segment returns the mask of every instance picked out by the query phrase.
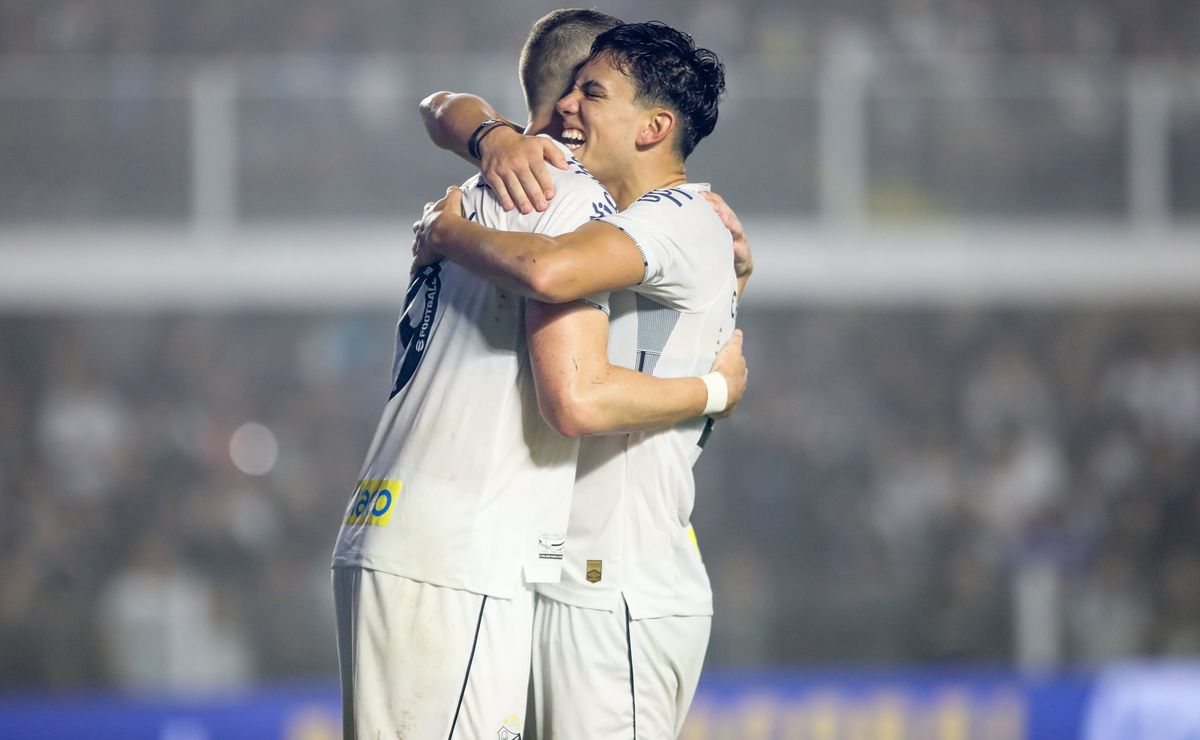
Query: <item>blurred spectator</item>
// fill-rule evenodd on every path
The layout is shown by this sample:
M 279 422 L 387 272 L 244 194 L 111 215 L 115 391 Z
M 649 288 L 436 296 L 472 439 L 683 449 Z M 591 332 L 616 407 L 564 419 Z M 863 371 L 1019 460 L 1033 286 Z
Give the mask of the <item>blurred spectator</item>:
M 37 414 L 37 433 L 43 468 L 54 482 L 54 495 L 77 499 L 103 497 L 109 494 L 122 461 L 131 444 L 129 425 L 125 410 L 116 396 L 114 388 L 99 386 L 90 373 L 80 347 L 64 342 L 56 347 L 57 355 L 52 358 L 51 370 L 56 374 Z
M 207 690 L 244 685 L 252 674 L 249 651 L 244 639 L 229 625 L 219 623 L 213 589 L 201 578 L 186 571 L 180 564 L 168 532 L 155 532 L 137 542 L 129 564 L 104 590 L 100 598 L 100 611 L 112 680 L 119 688 L 146 692 Z

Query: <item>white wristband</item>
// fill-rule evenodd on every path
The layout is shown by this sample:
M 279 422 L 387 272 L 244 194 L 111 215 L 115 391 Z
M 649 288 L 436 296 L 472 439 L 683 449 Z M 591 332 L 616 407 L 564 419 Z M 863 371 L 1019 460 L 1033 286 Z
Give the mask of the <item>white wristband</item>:
M 703 415 L 709 415 L 724 411 L 728 403 L 728 387 L 724 376 L 718 372 L 711 372 L 700 377 L 707 387 L 708 396 Z

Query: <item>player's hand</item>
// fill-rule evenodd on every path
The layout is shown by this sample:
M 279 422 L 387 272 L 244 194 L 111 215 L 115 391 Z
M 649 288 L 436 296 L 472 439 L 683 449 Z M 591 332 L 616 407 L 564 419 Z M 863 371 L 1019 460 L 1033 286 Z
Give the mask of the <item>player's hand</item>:
M 448 219 L 462 218 L 462 194 L 459 186 L 452 186 L 447 189 L 445 196 L 439 201 L 428 203 L 424 206 L 422 218 L 413 224 L 414 238 L 412 246 L 413 262 L 412 271 L 441 260 L 443 257 L 436 247 L 439 229 L 444 228 Z
M 721 373 L 725 380 L 728 388 L 728 399 L 726 407 L 723 411 L 711 415 L 715 418 L 724 418 L 731 415 L 742 398 L 745 391 L 748 379 L 748 370 L 742 350 L 743 340 L 743 333 L 740 329 L 735 331 L 729 342 L 718 352 L 710 371 Z
M 753 261 L 750 247 L 746 238 L 743 226 L 736 214 L 719 194 L 709 191 L 702 191 L 701 195 L 707 200 L 731 234 L 733 239 L 735 273 L 738 278 L 747 276 L 753 271 Z
M 481 173 L 485 181 L 495 192 L 503 209 L 507 211 L 516 207 L 527 214 L 535 209 L 540 212 L 548 208 L 548 202 L 554 195 L 553 183 L 546 162 L 560 169 L 568 169 L 567 156 L 549 138 L 523 135 L 505 125 L 500 129 L 489 134 L 479 145 L 481 156 Z

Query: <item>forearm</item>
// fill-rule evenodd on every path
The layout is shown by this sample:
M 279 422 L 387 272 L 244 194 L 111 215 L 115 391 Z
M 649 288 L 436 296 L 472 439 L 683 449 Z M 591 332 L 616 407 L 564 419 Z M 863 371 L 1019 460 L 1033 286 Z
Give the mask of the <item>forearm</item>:
M 571 394 L 562 394 L 544 401 L 539 397 L 543 415 L 561 433 L 568 437 L 661 430 L 702 415 L 709 399 L 706 384 L 699 377 L 660 378 L 618 366 L 608 365 L 594 376 L 580 380 Z
M 560 256 L 555 239 L 541 234 L 503 231 L 487 228 L 468 220 L 442 218 L 431 232 L 431 242 L 437 252 L 471 272 L 506 289 L 526 297 L 553 303 L 560 303 L 580 296 L 562 299 L 554 289 L 552 273 Z
M 603 291 L 636 285 L 642 276 L 643 263 L 635 244 L 618 229 L 600 222 L 592 222 L 573 232 L 553 237 L 532 233 L 502 231 L 488 228 L 462 218 L 440 217 L 429 226 L 428 238 L 434 252 L 499 285 L 526 297 L 549 303 L 566 303 Z
M 468 152 L 468 140 L 477 127 L 487 119 L 499 117 L 498 113 L 483 99 L 474 95 L 442 91 L 430 95 L 421 102 L 420 111 L 425 128 L 430 138 L 436 146 L 454 153 L 471 163 L 479 164 Z

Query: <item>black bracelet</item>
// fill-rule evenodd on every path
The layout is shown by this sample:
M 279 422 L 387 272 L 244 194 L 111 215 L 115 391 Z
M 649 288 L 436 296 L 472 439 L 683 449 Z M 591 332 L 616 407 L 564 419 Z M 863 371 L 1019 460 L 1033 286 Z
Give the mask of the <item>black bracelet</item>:
M 497 118 L 489 118 L 479 125 L 469 137 L 467 146 L 469 155 L 476 159 L 482 159 L 479 146 L 483 138 L 494 129 L 501 125 L 509 126 L 515 128 L 505 120 Z

